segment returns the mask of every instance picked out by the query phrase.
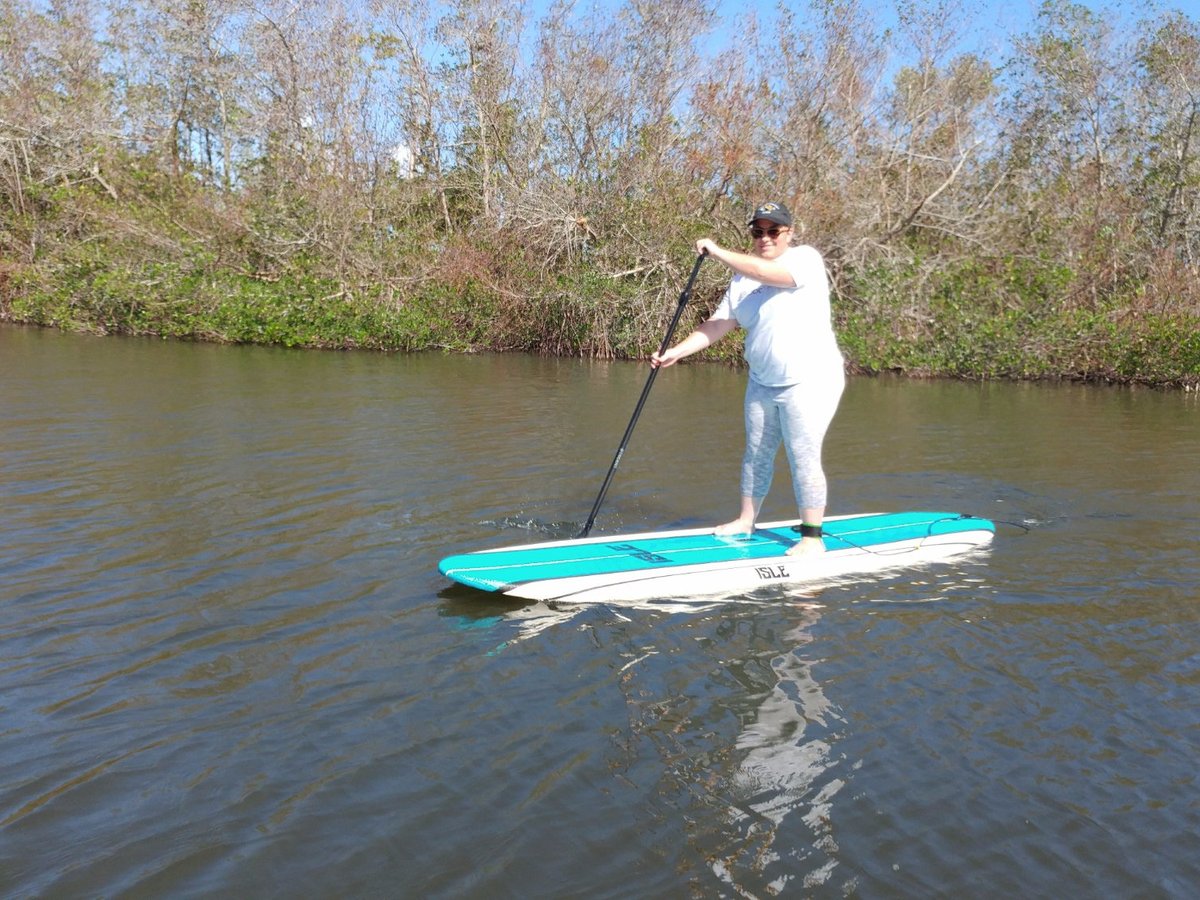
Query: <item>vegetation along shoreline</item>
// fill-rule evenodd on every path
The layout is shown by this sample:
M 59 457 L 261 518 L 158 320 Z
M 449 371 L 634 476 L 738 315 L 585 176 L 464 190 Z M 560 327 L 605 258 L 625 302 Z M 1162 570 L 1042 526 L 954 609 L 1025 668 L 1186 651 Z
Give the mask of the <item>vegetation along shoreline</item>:
M 686 0 L 582 9 L 560 4 L 533 18 L 514 0 L 397 4 L 264 3 L 255 5 L 14 1 L 0 8 L 0 321 L 85 331 L 299 347 L 514 352 L 642 359 L 656 348 L 704 233 L 736 246 L 756 198 L 783 196 L 830 267 L 837 334 L 852 371 L 966 378 L 1065 379 L 1189 388 L 1200 386 L 1200 24 L 1180 11 L 1101 9 L 1049 0 L 1022 26 L 1006 30 L 953 3 L 902 3 L 886 28 L 873 3 L 816 1 L 740 23 L 737 47 L 720 42 L 728 27 L 710 4 Z M 703 268 L 682 330 L 714 308 L 723 285 L 718 270 Z M 730 340 L 704 357 L 737 365 L 741 346 Z

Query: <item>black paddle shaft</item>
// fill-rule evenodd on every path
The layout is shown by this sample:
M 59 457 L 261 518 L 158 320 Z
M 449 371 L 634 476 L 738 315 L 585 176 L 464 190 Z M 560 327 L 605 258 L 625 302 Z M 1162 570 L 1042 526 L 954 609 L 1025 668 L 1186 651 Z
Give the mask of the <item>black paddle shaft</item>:
M 651 370 L 629 423 L 583 529 L 579 535 L 580 539 L 588 536 L 624 453 L 660 368 L 655 366 Z M 659 354 L 663 353 L 668 347 L 690 297 L 693 286 L 707 251 L 703 251 L 697 257 L 687 283 L 680 295 L 675 313 L 658 350 Z

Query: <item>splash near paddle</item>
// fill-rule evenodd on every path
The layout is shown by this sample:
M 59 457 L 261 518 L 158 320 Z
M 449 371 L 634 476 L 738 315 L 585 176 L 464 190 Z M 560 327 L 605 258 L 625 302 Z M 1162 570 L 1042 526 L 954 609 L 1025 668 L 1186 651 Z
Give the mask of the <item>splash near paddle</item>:
M 804 585 L 944 560 L 985 546 L 992 540 L 996 528 L 990 520 L 949 512 L 904 512 L 833 517 L 824 520 L 824 553 L 790 558 L 785 552 L 799 539 L 798 521 L 768 523 L 745 535 L 717 536 L 708 528 L 580 538 L 479 551 L 445 558 L 439 564 L 440 573 L 459 583 L 499 595 L 539 601 L 614 602 L 738 593 L 773 585 Z

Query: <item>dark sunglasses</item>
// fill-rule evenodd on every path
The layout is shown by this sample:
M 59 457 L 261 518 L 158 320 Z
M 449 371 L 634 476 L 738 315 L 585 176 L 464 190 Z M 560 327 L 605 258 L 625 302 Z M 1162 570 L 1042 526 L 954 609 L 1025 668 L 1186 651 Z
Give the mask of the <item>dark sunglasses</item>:
M 756 226 L 751 226 L 750 231 L 753 238 L 758 239 L 768 235 L 773 239 L 788 228 L 781 226 L 776 226 L 766 229 Z

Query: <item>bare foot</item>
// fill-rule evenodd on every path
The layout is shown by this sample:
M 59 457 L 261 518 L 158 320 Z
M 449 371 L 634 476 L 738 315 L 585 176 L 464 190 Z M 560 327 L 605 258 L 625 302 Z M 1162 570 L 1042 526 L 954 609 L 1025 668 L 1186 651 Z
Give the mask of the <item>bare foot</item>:
M 715 527 L 713 534 L 719 536 L 725 536 L 749 534 L 753 532 L 754 528 L 754 522 L 748 523 L 739 518 L 731 522 Z
M 821 538 L 813 537 L 803 537 L 789 548 L 786 552 L 786 555 L 794 557 L 817 557 L 824 553 L 826 548 Z

